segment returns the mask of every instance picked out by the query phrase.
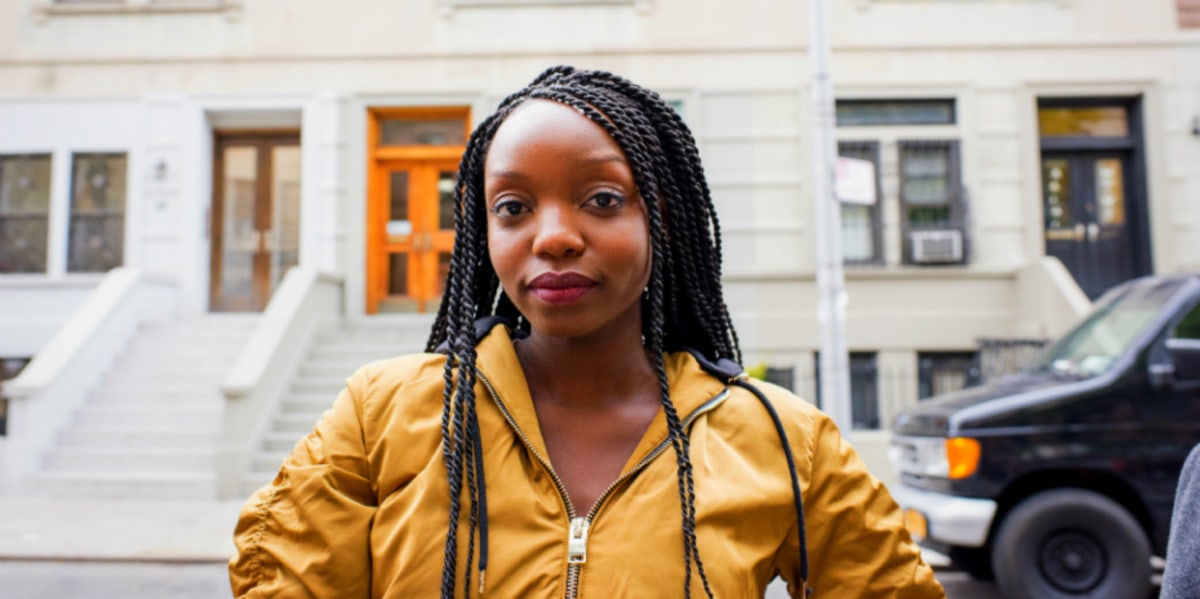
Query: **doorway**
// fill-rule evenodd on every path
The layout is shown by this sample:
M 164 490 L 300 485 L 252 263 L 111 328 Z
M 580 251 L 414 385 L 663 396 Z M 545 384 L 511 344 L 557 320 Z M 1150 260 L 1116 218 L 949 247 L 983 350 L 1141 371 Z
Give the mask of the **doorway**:
M 1038 113 L 1041 142 L 1041 177 L 1045 251 L 1062 262 L 1088 297 L 1094 300 L 1114 285 L 1150 272 L 1147 205 L 1144 181 L 1138 99 L 1040 100 Z
M 444 291 L 454 237 L 454 188 L 457 177 L 457 162 L 444 160 L 384 161 L 377 168 L 378 187 L 387 198 L 386 205 L 380 205 L 370 226 L 381 241 L 378 250 L 384 257 L 376 265 L 380 270 L 372 278 L 376 286 L 377 307 L 384 312 L 423 312 L 436 308 Z
M 210 311 L 246 312 L 263 311 L 287 270 L 299 262 L 300 179 L 301 165 L 300 134 L 294 131 L 262 131 L 256 132 L 217 133 L 215 143 L 213 197 L 211 214 Z
M 454 195 L 459 161 L 464 150 L 468 133 L 468 108 L 430 108 L 374 109 L 370 111 L 368 194 L 366 233 L 366 313 L 393 312 L 424 312 L 436 310 L 444 290 L 454 241 Z

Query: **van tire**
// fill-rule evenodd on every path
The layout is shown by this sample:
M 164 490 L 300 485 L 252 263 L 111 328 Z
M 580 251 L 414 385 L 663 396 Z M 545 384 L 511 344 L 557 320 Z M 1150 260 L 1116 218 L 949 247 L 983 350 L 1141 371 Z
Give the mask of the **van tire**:
M 992 564 L 998 587 L 1004 597 L 1052 599 L 1085 597 L 1089 599 L 1139 599 L 1148 596 L 1151 582 L 1150 547 L 1145 531 L 1126 509 L 1106 496 L 1082 489 L 1056 489 L 1036 494 L 1017 504 L 1001 523 L 993 545 Z

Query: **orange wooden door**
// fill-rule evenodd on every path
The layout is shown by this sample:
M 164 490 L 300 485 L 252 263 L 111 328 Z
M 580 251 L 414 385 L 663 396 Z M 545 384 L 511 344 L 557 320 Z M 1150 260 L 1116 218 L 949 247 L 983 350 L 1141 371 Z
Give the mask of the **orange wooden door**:
M 379 160 L 373 174 L 373 190 L 368 219 L 368 285 L 367 312 L 392 311 L 428 311 L 436 308 L 444 289 L 454 237 L 454 187 L 457 175 L 457 161 L 443 158 Z

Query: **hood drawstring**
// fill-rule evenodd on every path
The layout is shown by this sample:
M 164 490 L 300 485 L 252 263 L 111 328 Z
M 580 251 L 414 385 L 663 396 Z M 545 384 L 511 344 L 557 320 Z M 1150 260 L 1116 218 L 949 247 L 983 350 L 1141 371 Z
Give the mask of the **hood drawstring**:
M 812 589 L 806 586 L 809 579 L 806 533 L 803 511 L 803 502 L 793 453 L 782 422 L 777 412 L 771 403 L 759 389 L 745 380 L 746 374 L 732 380 L 732 384 L 749 390 L 763 405 L 770 415 L 784 450 L 791 480 L 794 506 L 796 514 L 798 531 L 800 554 L 800 568 L 801 584 L 805 591 L 805 597 L 812 593 Z
M 475 474 L 474 479 L 478 501 L 479 531 L 479 595 L 483 597 L 488 558 L 488 524 L 487 491 L 484 470 L 484 462 L 481 438 L 478 422 L 477 408 L 469 416 L 468 433 L 471 439 L 474 454 L 471 466 Z

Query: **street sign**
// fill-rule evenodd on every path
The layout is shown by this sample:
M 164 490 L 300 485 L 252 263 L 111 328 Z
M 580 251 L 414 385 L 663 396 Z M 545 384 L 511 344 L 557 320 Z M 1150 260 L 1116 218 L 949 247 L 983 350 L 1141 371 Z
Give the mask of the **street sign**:
M 877 202 L 876 193 L 876 176 L 874 163 L 866 160 L 842 157 L 838 157 L 836 167 L 835 196 L 840 202 L 867 205 L 873 205 Z

